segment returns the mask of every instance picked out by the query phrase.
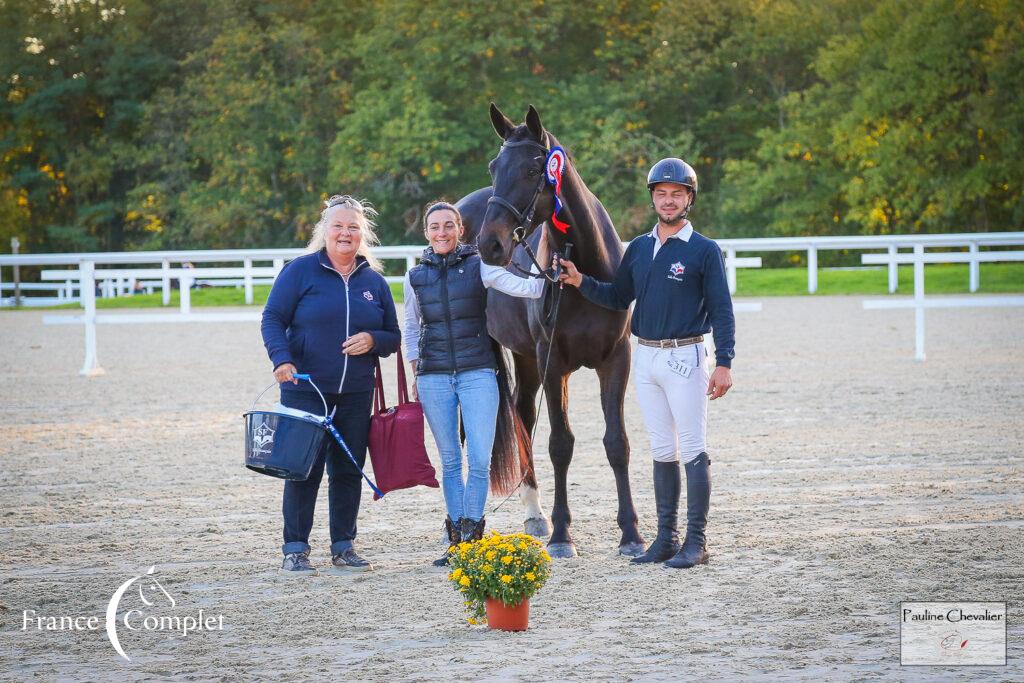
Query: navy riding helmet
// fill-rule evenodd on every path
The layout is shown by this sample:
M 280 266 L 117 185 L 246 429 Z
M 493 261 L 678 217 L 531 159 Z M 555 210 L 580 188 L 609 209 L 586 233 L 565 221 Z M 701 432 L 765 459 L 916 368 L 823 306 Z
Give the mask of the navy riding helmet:
M 698 191 L 698 182 L 696 173 L 692 167 L 681 159 L 672 157 L 659 160 L 648 173 L 647 184 L 649 191 L 653 190 L 654 185 L 661 183 L 672 183 L 682 185 L 690 189 L 692 193 L 691 206 L 695 202 Z

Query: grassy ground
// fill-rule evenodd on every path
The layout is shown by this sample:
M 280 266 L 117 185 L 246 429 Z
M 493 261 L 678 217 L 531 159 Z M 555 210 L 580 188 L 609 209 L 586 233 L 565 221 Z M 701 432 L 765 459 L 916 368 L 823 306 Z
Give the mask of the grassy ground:
M 737 276 L 737 296 L 748 297 L 807 295 L 807 270 L 803 268 L 782 268 L 778 269 L 740 269 Z M 888 271 L 884 267 L 876 269 L 840 270 L 818 269 L 818 295 L 883 295 L 887 293 Z M 1012 263 L 994 263 L 981 265 L 979 294 L 1024 292 L 1024 264 Z M 968 266 L 957 264 L 934 264 L 926 267 L 925 283 L 927 294 L 968 294 Z M 244 293 L 242 289 L 222 287 L 193 290 L 191 296 L 194 307 L 233 306 L 244 305 Z M 161 293 L 97 300 L 97 308 L 105 309 L 161 307 L 162 303 Z M 913 279 L 913 266 L 901 266 L 899 270 L 899 289 L 897 294 L 912 295 Z M 255 286 L 254 291 L 255 305 L 264 305 L 270 286 Z M 402 285 L 394 282 L 391 287 L 396 303 L 403 300 Z M 179 292 L 173 291 L 170 306 L 177 307 L 179 303 Z M 80 308 L 77 303 L 56 308 Z

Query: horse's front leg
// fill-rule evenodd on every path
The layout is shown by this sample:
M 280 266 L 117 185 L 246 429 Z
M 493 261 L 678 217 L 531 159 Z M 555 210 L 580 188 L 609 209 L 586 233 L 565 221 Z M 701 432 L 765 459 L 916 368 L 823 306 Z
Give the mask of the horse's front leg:
M 615 478 L 618 498 L 617 523 L 622 532 L 619 548 L 620 555 L 635 556 L 644 553 L 645 545 L 638 528 L 638 519 L 632 498 L 629 477 L 629 462 L 630 450 L 624 424 L 623 405 L 630 365 L 630 348 L 628 342 L 621 342 L 606 362 L 596 369 L 600 383 L 602 409 L 606 425 L 606 429 L 603 441 L 607 457 Z
M 548 545 L 548 552 L 552 557 L 567 558 L 576 556 L 577 552 L 570 533 L 571 515 L 568 504 L 567 493 L 567 473 L 573 455 L 574 439 L 567 419 L 568 397 L 568 373 L 552 372 L 545 382 L 545 392 L 551 431 L 549 442 L 549 451 L 554 473 L 554 502 L 551 514 L 553 529 Z

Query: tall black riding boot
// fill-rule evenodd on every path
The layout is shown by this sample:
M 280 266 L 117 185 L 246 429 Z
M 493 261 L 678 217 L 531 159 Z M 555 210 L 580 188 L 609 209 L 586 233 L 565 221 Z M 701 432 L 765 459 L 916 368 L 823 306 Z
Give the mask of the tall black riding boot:
M 445 523 L 445 527 L 449 543 L 449 546 L 442 557 L 432 562 L 433 566 L 442 567 L 448 565 L 448 561 L 449 551 L 451 547 L 457 545 L 460 541 L 460 522 L 453 522 L 449 516 L 446 516 Z
M 653 472 L 655 499 L 658 518 L 658 535 L 644 554 L 632 559 L 632 563 L 645 563 L 664 562 L 676 554 L 680 547 L 678 536 L 678 507 L 680 495 L 681 481 L 679 462 L 664 462 L 654 461 Z
M 706 453 L 701 453 L 697 458 L 685 465 L 687 484 L 687 530 L 683 546 L 676 555 L 664 563 L 667 567 L 678 568 L 688 568 L 708 562 L 708 556 L 705 533 L 709 508 L 711 487 L 710 468 L 710 459 Z

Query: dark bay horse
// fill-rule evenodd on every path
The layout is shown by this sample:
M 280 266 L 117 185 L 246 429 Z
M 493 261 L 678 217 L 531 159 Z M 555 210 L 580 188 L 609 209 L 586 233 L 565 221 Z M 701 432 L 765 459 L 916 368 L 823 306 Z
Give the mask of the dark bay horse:
M 544 323 L 545 299 L 550 307 L 553 290 L 543 300 L 516 299 L 491 289 L 488 295 L 488 327 L 491 335 L 512 352 L 515 366 L 515 408 L 530 433 L 537 419 L 535 401 L 548 363 L 544 389 L 551 429 L 549 451 L 554 470 L 555 488 L 549 553 L 556 558 L 577 555 L 570 531 L 571 518 L 567 492 L 567 477 L 575 440 L 568 421 L 568 378 L 582 366 L 596 370 L 600 383 L 601 405 L 605 421 L 604 447 L 615 478 L 618 498 L 617 522 L 622 533 L 618 552 L 631 556 L 643 553 L 644 543 L 639 531 L 628 478 L 629 445 L 624 426 L 623 403 L 630 366 L 629 312 L 605 309 L 585 300 L 573 286 L 563 288 L 554 337 Z M 530 105 L 525 124 L 515 126 L 492 102 L 490 110 L 492 125 L 504 144 L 489 167 L 493 183 L 459 200 L 458 206 L 464 218 L 467 241 L 477 240 L 482 259 L 492 265 L 508 266 L 511 262 L 528 271 L 531 265 L 523 248 L 513 244 L 513 230 L 521 226 L 541 265 L 550 265 L 553 252 L 563 252 L 567 240 L 573 244 L 572 260 L 581 271 L 603 280 L 611 280 L 624 252 L 609 215 L 568 162 L 563 173 L 561 218 L 571 225 L 565 235 L 544 220 L 552 215 L 555 193 L 544 181 L 546 153 L 559 142 L 544 129 L 537 111 Z M 527 508 L 526 531 L 539 537 L 548 531 L 532 472 L 528 472 L 520 494 Z

